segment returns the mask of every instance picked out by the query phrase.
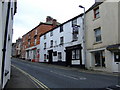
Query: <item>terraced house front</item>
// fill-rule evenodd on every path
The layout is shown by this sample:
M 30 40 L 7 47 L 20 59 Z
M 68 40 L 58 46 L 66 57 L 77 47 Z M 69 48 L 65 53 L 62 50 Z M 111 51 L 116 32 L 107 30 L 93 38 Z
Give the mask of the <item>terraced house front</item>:
M 120 66 L 120 0 L 101 0 L 104 2 L 96 2 L 86 13 L 86 37 L 87 45 L 86 43 L 87 51 L 87 67 L 90 69 L 98 70 L 102 71 L 113 72 L 119 72 Z

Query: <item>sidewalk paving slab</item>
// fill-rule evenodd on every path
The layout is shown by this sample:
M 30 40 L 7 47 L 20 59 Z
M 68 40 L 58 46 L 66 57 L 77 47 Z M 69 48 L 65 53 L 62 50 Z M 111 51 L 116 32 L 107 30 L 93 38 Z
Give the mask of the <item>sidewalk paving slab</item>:
M 20 88 L 25 88 L 23 89 L 27 88 L 31 89 L 34 88 L 32 89 L 37 88 L 37 87 L 33 82 L 28 76 L 24 74 L 20 71 L 13 67 L 11 67 L 11 78 L 10 79 L 7 83 L 4 89 L 4 90 L 9 89 L 10 89 L 14 88 L 12 89 L 17 88 L 15 89 Z

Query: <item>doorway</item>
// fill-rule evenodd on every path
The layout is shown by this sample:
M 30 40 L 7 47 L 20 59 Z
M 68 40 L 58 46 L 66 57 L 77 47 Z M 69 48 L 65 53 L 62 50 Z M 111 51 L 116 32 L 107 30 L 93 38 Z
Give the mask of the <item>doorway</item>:
M 52 56 L 53 50 L 48 50 L 48 63 L 51 64 L 52 64 L 53 58 L 53 54 Z

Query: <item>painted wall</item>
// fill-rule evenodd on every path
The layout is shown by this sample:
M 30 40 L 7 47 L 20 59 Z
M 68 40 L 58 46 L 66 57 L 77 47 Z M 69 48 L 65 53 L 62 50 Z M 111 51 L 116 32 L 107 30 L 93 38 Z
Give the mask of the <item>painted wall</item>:
M 118 11 L 120 7 L 118 7 L 118 2 L 107 2 L 107 0 L 105 2 L 99 5 L 100 18 L 94 19 L 94 10 L 92 10 L 88 12 L 87 11 L 86 18 L 86 42 L 87 40 L 86 44 L 88 52 L 87 55 L 87 67 L 90 68 L 94 68 L 93 62 L 94 58 L 93 60 L 92 50 L 93 51 L 97 50 L 95 51 L 102 49 L 100 50 L 105 50 L 105 60 L 106 60 L 105 62 L 106 66 L 105 71 L 112 72 L 114 71 L 114 67 L 115 63 L 114 60 L 113 53 L 110 53 L 112 52 L 106 50 L 106 47 L 109 45 L 118 44 L 120 41 L 118 33 L 120 32 L 119 28 L 119 24 L 118 19 L 119 21 L 119 16 L 117 15 L 119 15 Z M 98 43 L 95 43 L 95 39 L 94 30 L 95 29 L 99 27 L 101 27 L 101 32 L 102 42 Z
M 44 62 L 44 54 L 48 55 L 48 52 L 46 51 L 53 49 L 53 51 L 62 52 L 62 62 L 65 62 L 66 60 L 66 58 L 65 47 L 72 46 L 80 44 L 83 45 L 82 42 L 83 44 L 83 38 L 82 40 L 83 34 L 83 28 L 82 23 L 83 25 L 82 19 L 81 17 L 77 17 L 77 25 L 80 25 L 79 29 L 78 40 L 79 41 L 72 42 L 73 38 L 72 40 L 72 32 L 73 30 L 72 25 L 72 21 L 66 22 L 68 23 L 63 24 L 63 32 L 60 32 L 60 27 L 58 27 L 54 29 L 53 30 L 53 36 L 50 36 L 50 34 L 51 32 L 46 33 L 46 39 L 44 39 L 44 35 L 43 34 L 40 38 L 40 43 L 41 41 L 40 46 L 40 60 L 38 61 L 43 62 Z M 62 45 L 60 45 L 60 37 L 64 36 L 62 37 L 64 37 L 64 44 Z M 57 56 L 53 56 L 53 62 L 58 62 L 58 54 Z M 53 40 L 53 46 L 54 47 L 50 48 L 50 41 Z M 46 43 L 46 49 L 44 49 L 44 43 Z M 83 58 L 83 50 L 82 52 L 82 60 L 84 60 L 84 59 Z M 84 61 L 83 61 L 83 65 L 84 63 Z M 47 61 L 48 63 L 48 58 Z
M 0 63 L 0 85 L 2 84 L 2 85 L 0 88 L 4 88 L 5 85 L 10 78 L 11 67 L 10 69 L 11 65 L 11 52 L 12 48 L 11 50 L 12 46 L 12 41 L 13 27 L 13 20 L 12 16 L 13 17 L 15 13 L 14 10 L 17 8 L 13 6 L 16 4 L 12 1 L 11 0 L 9 11 L 10 9 L 10 12 L 8 16 L 9 16 L 8 22 L 8 26 L 7 30 L 8 30 L 7 34 L 6 45 L 5 60 L 4 63 L 5 61 L 4 65 L 3 65 L 2 65 L 3 52 L 2 52 L 0 52 L 0 60 L 1 58 Z M 0 35 L 1 33 L 0 38 L 1 42 L 0 43 L 0 50 L 2 51 L 2 50 L 4 46 L 4 36 L 6 24 L 7 16 L 8 11 L 7 13 L 8 7 L 8 2 L 4 2 L 0 1 L 0 22 L 1 20 L 0 25 Z M 2 81 L 1 77 L 2 71 L 1 72 L 2 66 L 5 66 L 4 67 L 3 82 L 3 84 L 2 82 L 1 79 Z M 8 72 L 8 73 L 6 76 L 5 73 Z

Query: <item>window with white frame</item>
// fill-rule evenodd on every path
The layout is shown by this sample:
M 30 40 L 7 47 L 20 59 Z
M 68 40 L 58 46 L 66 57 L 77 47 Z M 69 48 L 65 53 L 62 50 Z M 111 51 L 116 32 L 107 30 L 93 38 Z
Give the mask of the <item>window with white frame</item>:
M 47 56 L 48 55 L 44 54 L 44 60 L 46 63 Z
M 46 39 L 46 34 L 44 34 L 44 39 Z
M 51 40 L 50 43 L 50 47 L 53 47 L 53 40 Z
M 99 42 L 102 41 L 101 34 L 101 28 L 96 28 L 98 29 L 94 29 L 95 35 L 95 42 Z
M 37 28 L 35 31 L 35 35 L 37 35 Z
M 61 46 L 64 42 L 64 37 L 60 37 L 60 44 Z
M 77 24 L 77 19 L 73 19 L 75 20 L 72 20 L 72 27 L 76 26 Z
M 53 31 L 50 31 L 50 36 L 53 36 Z
M 37 43 L 37 37 L 34 37 L 34 45 L 38 44 Z
M 63 32 L 63 26 L 64 25 L 60 26 L 60 32 Z
M 58 52 L 58 61 L 61 61 L 62 59 L 62 53 L 60 52 Z
M 74 49 L 76 50 L 72 50 L 72 58 L 73 60 L 77 60 L 80 59 L 80 50 L 78 49 Z
M 77 41 L 78 39 L 79 27 L 75 26 L 73 28 L 73 34 L 72 32 L 73 36 L 73 41 Z
M 94 52 L 95 63 L 95 67 L 105 67 L 105 51 L 98 51 Z
M 44 43 L 44 49 L 46 49 L 46 43 Z

